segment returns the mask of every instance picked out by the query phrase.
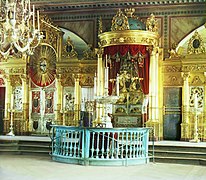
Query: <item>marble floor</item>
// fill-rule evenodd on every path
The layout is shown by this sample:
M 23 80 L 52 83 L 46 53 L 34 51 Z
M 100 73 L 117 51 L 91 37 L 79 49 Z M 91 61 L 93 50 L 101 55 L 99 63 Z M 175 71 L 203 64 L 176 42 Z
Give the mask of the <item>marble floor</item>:
M 55 162 L 51 160 L 50 156 L 39 156 L 17 155 L 0 155 L 0 180 L 206 180 L 206 166 L 183 165 L 177 164 L 151 163 L 142 165 L 123 167 L 125 166 L 117 167 L 88 166 L 73 165 Z

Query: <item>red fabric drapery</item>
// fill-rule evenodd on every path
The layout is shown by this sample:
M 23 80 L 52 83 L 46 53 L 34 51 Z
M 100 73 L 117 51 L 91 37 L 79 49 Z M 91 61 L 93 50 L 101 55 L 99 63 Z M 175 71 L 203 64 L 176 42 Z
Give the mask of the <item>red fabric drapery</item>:
M 132 60 L 135 66 L 137 66 L 137 69 L 138 77 L 141 78 L 140 83 L 142 90 L 145 95 L 149 94 L 149 67 L 150 61 L 149 54 L 145 45 L 118 45 L 114 46 L 104 47 L 104 55 L 109 55 L 112 57 L 118 53 L 121 56 L 126 56 L 128 53 L 129 52 L 132 57 L 135 57 Z M 111 62 L 109 72 L 109 78 L 111 79 L 115 79 L 117 75 L 118 72 L 119 74 L 120 66 L 120 62 L 114 60 L 114 61 Z M 140 66 L 136 59 L 138 54 L 139 53 L 140 53 L 143 55 L 144 59 L 143 65 Z M 112 94 L 111 90 L 112 92 L 111 82 L 109 85 L 109 93 L 110 95 Z

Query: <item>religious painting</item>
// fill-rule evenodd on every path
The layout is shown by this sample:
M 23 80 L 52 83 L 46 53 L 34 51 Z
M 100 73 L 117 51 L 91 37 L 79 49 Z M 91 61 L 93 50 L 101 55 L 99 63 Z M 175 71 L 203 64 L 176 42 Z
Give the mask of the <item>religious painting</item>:
M 40 113 L 40 91 L 33 91 L 32 94 L 32 113 Z
M 51 113 L 55 112 L 54 111 L 53 104 L 54 96 L 54 92 L 45 92 L 45 112 L 46 114 Z

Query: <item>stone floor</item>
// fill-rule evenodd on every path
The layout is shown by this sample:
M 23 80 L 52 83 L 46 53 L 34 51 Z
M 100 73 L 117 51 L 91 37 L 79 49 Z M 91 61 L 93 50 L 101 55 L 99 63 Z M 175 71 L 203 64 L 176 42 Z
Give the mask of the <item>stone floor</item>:
M 91 166 L 85 166 L 65 164 L 52 161 L 50 157 L 40 156 L 14 155 L 0 155 L 0 180 L 206 180 L 206 166 L 198 166 L 188 165 L 155 163 L 151 163 L 143 165 L 124 167 L 113 167 Z

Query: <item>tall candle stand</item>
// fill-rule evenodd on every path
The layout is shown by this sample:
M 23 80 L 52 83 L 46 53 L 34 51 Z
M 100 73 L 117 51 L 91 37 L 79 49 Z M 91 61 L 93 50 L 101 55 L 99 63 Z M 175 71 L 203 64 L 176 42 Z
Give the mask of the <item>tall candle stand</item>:
M 13 122 L 14 114 L 15 110 L 14 109 L 10 109 L 8 110 L 10 114 L 10 120 L 11 118 L 10 125 L 10 132 L 6 135 L 11 136 L 15 136 L 14 131 L 13 125 L 14 127 Z

